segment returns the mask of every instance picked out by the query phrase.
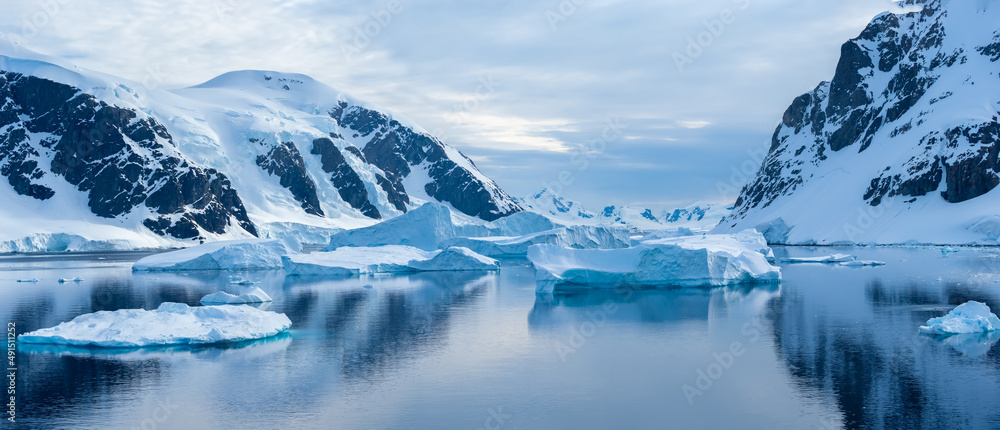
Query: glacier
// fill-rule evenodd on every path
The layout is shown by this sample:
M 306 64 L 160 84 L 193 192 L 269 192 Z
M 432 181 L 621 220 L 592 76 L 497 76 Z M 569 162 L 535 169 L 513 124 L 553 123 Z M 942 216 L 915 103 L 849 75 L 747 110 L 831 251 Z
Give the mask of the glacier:
M 624 286 L 663 286 L 696 287 L 722 286 L 745 283 L 775 283 L 781 281 L 781 270 L 768 262 L 773 255 L 761 234 L 755 231 L 747 231 L 736 234 L 716 234 L 644 241 L 636 247 L 608 250 L 578 250 L 556 245 L 536 245 L 529 248 L 528 257 L 536 269 L 537 287 L 538 293 L 551 293 L 557 289 L 588 288 L 612 288 Z
M 247 306 L 231 306 L 191 307 L 185 304 L 168 302 L 160 305 L 156 310 L 128 309 L 111 312 L 105 311 L 82 315 L 53 327 L 22 334 L 17 339 L 18 343 L 125 348 L 184 345 L 204 345 L 246 341 L 267 338 L 287 331 L 292 324 L 286 315 L 261 310 Z
M 478 254 L 466 248 L 455 247 L 434 251 L 426 251 L 410 246 L 388 245 L 376 247 L 341 247 L 331 251 L 308 254 L 296 254 L 283 257 L 284 271 L 291 276 L 320 276 L 351 277 L 363 275 L 441 271 L 497 271 L 501 267 L 498 261 Z

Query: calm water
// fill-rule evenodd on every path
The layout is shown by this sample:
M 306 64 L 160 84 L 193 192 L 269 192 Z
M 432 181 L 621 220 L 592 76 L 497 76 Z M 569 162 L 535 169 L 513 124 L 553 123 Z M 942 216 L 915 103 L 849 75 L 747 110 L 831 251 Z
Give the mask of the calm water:
M 276 300 L 266 309 L 286 313 L 295 325 L 287 336 L 224 348 L 140 350 L 110 355 L 97 350 L 29 348 L 18 351 L 16 404 L 20 428 L 139 428 L 176 429 L 283 428 L 408 429 L 668 429 L 1000 428 L 1000 349 L 997 336 L 934 339 L 917 334 L 920 323 L 968 300 L 981 300 L 1000 311 L 1000 249 L 966 249 L 944 256 L 939 249 L 844 249 L 778 248 L 777 255 L 810 256 L 844 251 L 890 263 L 880 268 L 844 268 L 821 265 L 783 265 L 784 281 L 780 286 L 706 290 L 609 291 L 536 297 L 532 269 L 525 261 L 506 261 L 501 273 L 436 274 L 344 280 L 286 278 L 279 272 L 246 273 Z M 220 290 L 239 291 L 221 274 L 131 274 L 130 265 L 141 254 L 105 254 L 67 257 L 0 257 L 0 322 L 15 322 L 19 333 L 50 326 L 88 312 L 129 308 L 154 308 L 166 300 L 194 305 L 203 295 Z M 79 284 L 57 284 L 57 278 L 84 276 Z M 36 284 L 15 283 L 28 277 L 42 280 Z

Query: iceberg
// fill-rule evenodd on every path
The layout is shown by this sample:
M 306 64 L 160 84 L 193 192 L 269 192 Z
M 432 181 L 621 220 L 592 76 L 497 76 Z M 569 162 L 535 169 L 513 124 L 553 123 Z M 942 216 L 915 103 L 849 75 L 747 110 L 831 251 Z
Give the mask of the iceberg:
M 58 279 L 58 283 L 62 284 L 65 283 L 79 283 L 84 281 L 84 278 L 80 277 L 76 277 L 72 278 L 62 278 Z
M 853 267 L 862 267 L 883 266 L 887 264 L 883 261 L 869 260 L 853 260 L 839 263 L 840 266 Z
M 626 227 L 571 226 L 517 237 L 467 237 L 450 239 L 442 242 L 441 246 L 456 246 L 468 248 L 479 254 L 494 257 L 503 257 L 526 256 L 530 246 L 540 244 L 548 244 L 577 249 L 613 249 L 626 248 L 631 245 L 630 232 Z
M 947 335 L 991 332 L 1000 330 L 1000 320 L 985 303 L 971 301 L 955 308 L 945 316 L 928 320 L 925 326 L 920 327 L 920 332 L 935 335 Z
M 483 223 L 454 213 L 446 206 L 432 203 L 428 203 L 402 215 L 371 226 L 342 232 L 332 236 L 325 251 L 331 251 L 341 247 L 376 247 L 394 245 L 410 246 L 427 251 L 432 251 L 441 248 L 444 241 L 459 237 L 520 236 L 562 227 L 541 215 L 533 213 L 517 213 L 490 223 Z
M 130 309 L 111 312 L 105 311 L 82 315 L 53 327 L 22 334 L 18 338 L 18 342 L 26 344 L 48 344 L 123 348 L 182 345 L 203 345 L 245 341 L 267 338 L 288 331 L 292 322 L 283 314 L 260 310 L 249 306 L 232 306 L 192 307 L 179 303 L 163 303 L 155 310 Z
M 283 256 L 283 264 L 287 274 L 293 276 L 310 276 L 314 275 L 348 277 L 384 273 L 408 273 L 434 271 L 499 271 L 499 262 L 493 259 L 478 254 L 466 248 L 454 247 L 436 251 L 427 251 L 408 246 L 391 245 L 378 247 L 341 247 L 333 251 Z
M 788 263 L 846 263 L 856 261 L 856 257 L 848 254 L 831 254 L 833 255 L 814 257 L 795 257 L 783 258 L 781 262 Z
M 259 288 L 255 287 L 246 293 L 237 296 L 226 292 L 219 292 L 207 295 L 200 300 L 201 305 L 207 305 L 230 304 L 230 305 L 263 303 L 272 302 L 272 298 Z
M 781 280 L 781 270 L 768 262 L 769 249 L 762 235 L 754 230 L 733 234 L 718 234 L 646 241 L 635 247 L 610 250 L 578 250 L 556 245 L 536 245 L 529 248 L 528 258 L 535 266 L 539 293 L 552 293 L 558 284 L 602 288 L 611 288 L 623 286 L 655 286 L 664 285 L 686 287 L 722 286 L 746 283 L 775 283 Z
M 284 241 L 279 240 L 256 239 L 250 240 L 223 241 L 204 244 L 185 249 L 145 257 L 134 264 L 131 270 L 151 272 L 180 271 L 261 270 L 282 269 L 282 256 L 288 255 L 290 251 Z

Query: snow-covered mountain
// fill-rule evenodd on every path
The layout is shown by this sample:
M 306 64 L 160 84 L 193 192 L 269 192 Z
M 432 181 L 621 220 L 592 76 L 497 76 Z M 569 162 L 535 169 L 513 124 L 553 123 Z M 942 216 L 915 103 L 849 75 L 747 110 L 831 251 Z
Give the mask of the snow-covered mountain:
M 683 208 L 655 211 L 650 209 L 627 206 L 607 206 L 599 212 L 592 212 L 579 203 L 565 198 L 547 189 L 540 192 L 515 200 L 526 210 L 543 215 L 558 223 L 566 225 L 622 225 L 631 227 L 636 230 L 649 231 L 682 227 L 700 229 L 708 229 L 716 226 L 731 209 L 721 205 L 705 204 L 696 204 Z
M 489 221 L 520 211 L 520 207 L 466 157 L 406 119 L 352 98 L 306 76 L 262 71 L 231 72 L 194 87 L 169 92 L 145 88 L 138 83 L 82 69 L 22 49 L 13 54 L 0 49 L 0 173 L 5 179 L 0 187 L 1 250 L 60 249 L 71 242 L 99 248 L 164 247 L 206 240 L 289 235 L 308 240 L 340 229 L 365 226 L 401 214 L 427 201 L 443 203 L 462 213 Z
M 982 243 L 995 244 L 1000 234 L 1000 127 L 1000 3 L 989 1 L 909 0 L 904 4 L 921 10 L 903 14 L 884 13 L 875 18 L 859 36 L 843 45 L 834 79 L 795 99 L 774 134 L 770 150 L 757 177 L 743 189 L 734 211 L 717 230 L 734 231 L 758 226 L 772 242 L 798 244 L 870 243 L 891 244 L 919 242 L 945 244 Z

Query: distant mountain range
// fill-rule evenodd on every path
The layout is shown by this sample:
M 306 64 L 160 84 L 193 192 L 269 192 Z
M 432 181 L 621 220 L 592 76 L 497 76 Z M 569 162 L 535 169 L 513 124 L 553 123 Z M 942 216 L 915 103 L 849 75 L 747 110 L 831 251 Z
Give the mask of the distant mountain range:
M 80 248 L 107 249 L 176 246 L 203 241 L 261 236 L 320 236 L 325 232 L 368 225 L 403 213 L 425 202 L 440 202 L 464 214 L 489 221 L 521 211 L 520 206 L 462 154 L 404 118 L 352 98 L 306 76 L 262 71 L 244 71 L 225 74 L 195 87 L 172 91 L 149 89 L 128 80 L 82 69 L 20 49 L 16 55 L 0 51 L 0 198 L 6 203 L 0 207 L 0 251 Z
M 696 204 L 683 208 L 657 211 L 629 206 L 607 206 L 598 212 L 593 212 L 583 207 L 580 203 L 566 199 L 545 188 L 538 193 L 515 200 L 526 210 L 541 214 L 558 223 L 576 225 L 619 225 L 630 226 L 637 230 L 650 231 L 681 227 L 706 229 L 715 227 L 732 208 L 723 205 L 705 204 Z
M 921 10 L 903 14 L 884 13 L 875 18 L 859 36 L 844 44 L 834 78 L 792 101 L 775 132 L 769 152 L 757 177 L 743 189 L 733 212 L 717 230 L 732 231 L 757 227 L 774 243 L 803 244 L 874 243 L 997 244 L 1000 232 L 1000 114 L 1000 3 L 989 1 L 910 0 L 902 3 Z

